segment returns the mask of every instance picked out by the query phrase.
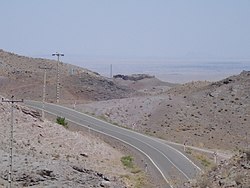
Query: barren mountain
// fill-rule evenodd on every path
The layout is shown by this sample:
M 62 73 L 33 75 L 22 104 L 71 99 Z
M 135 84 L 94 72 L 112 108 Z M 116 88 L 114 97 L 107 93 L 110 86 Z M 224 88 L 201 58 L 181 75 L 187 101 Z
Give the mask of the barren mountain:
M 106 143 L 102 140 L 88 133 L 78 132 L 71 132 L 60 125 L 47 121 L 41 121 L 39 113 L 22 106 L 15 106 L 13 158 L 13 183 L 15 187 L 50 187 L 52 186 L 61 187 L 132 187 L 142 185 L 146 180 L 142 171 L 136 168 L 133 173 L 130 169 L 125 168 L 121 161 L 122 153 Z M 50 102 L 54 102 L 56 98 L 56 87 L 57 61 L 53 61 L 44 59 L 29 58 L 6 52 L 0 50 L 0 94 L 6 97 L 13 95 L 17 98 L 41 100 L 42 96 L 44 70 L 39 68 L 44 66 L 52 68 L 47 73 L 47 84 L 46 101 Z M 141 94 L 134 90 L 99 75 L 98 74 L 82 68 L 67 64 L 60 63 L 61 81 L 60 89 L 61 93 L 61 103 L 72 103 L 77 102 L 84 103 L 93 100 L 104 100 L 116 98 L 122 98 Z M 1 122 L 0 143 L 1 166 L 0 175 L 0 186 L 7 186 L 9 158 L 10 105 L 4 103 L 0 103 L 0 118 Z
M 217 82 L 193 82 L 181 85 L 175 85 L 161 81 L 153 76 L 145 75 L 118 75 L 111 79 L 104 78 L 98 74 L 82 68 L 67 64 L 59 64 L 61 74 L 60 81 L 60 89 L 61 103 L 71 106 L 76 102 L 75 109 L 103 119 L 112 123 L 167 140 L 194 146 L 216 149 L 229 150 L 236 150 L 249 147 L 250 121 L 250 71 L 243 71 L 242 73 Z M 40 185 L 46 186 L 63 181 L 72 187 L 79 186 L 83 183 L 78 173 L 84 173 L 87 180 L 94 180 L 96 185 L 100 185 L 107 174 L 110 184 L 123 188 L 124 183 L 120 182 L 119 177 L 127 176 L 126 172 L 119 166 L 121 154 L 98 139 L 94 138 L 86 133 L 83 138 L 82 133 L 69 132 L 64 128 L 47 121 L 42 122 L 38 119 L 21 113 L 29 111 L 17 106 L 18 116 L 15 121 L 20 125 L 16 127 L 14 147 L 16 157 L 15 165 L 22 170 L 23 174 L 18 171 L 14 173 L 18 185 L 24 183 L 36 182 Z M 38 68 L 43 66 L 52 67 L 47 72 L 47 84 L 46 101 L 54 102 L 56 98 L 57 62 L 49 60 L 23 57 L 0 50 L 0 93 L 6 97 L 12 95 L 18 98 L 41 100 L 42 94 L 44 70 Z M 5 125 L 10 122 L 6 118 L 9 114 L 8 106 L 1 104 L 0 114 L 1 122 L 1 151 L 4 161 L 2 165 L 1 177 L 6 184 L 7 161 L 8 156 L 6 135 L 8 131 Z M 221 171 L 212 172 L 208 178 L 213 178 L 216 173 L 222 172 L 225 165 L 217 168 Z M 105 148 L 102 154 L 100 145 Z M 104 157 L 103 159 L 95 158 L 97 156 Z M 98 152 L 92 149 L 97 148 Z
M 250 94 L 250 71 L 244 71 L 239 75 L 230 77 L 221 81 L 212 83 L 206 82 L 194 82 L 174 87 L 162 94 L 150 95 L 142 97 L 136 97 L 127 99 L 103 101 L 77 106 L 79 110 L 98 116 L 101 116 L 113 123 L 136 130 L 137 131 L 156 136 L 164 139 L 182 143 L 186 142 L 188 145 L 192 145 L 200 147 L 223 149 L 229 149 L 229 150 L 246 147 L 249 144 L 247 138 L 250 132 L 250 102 L 249 98 Z
M 57 61 L 38 58 L 30 58 L 7 52 L 0 50 L 0 91 L 5 96 L 10 95 L 14 95 L 19 98 L 41 100 L 42 98 L 44 71 L 43 67 L 52 68 L 47 71 L 47 85 L 46 100 L 52 102 L 56 100 L 57 67 Z M 108 79 L 101 76 L 97 73 L 69 64 L 61 63 L 59 64 L 60 76 L 60 94 L 61 102 L 72 102 L 76 100 L 82 102 L 92 100 L 96 101 L 102 100 L 123 98 L 137 94 L 136 91 L 124 86 L 119 85 Z

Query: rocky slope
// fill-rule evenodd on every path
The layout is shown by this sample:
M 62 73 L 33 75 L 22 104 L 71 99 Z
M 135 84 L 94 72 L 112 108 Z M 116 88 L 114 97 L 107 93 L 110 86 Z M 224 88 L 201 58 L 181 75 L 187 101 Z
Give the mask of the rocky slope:
M 145 74 L 135 74 L 131 75 L 115 75 L 114 78 L 114 82 L 118 84 L 132 89 L 138 91 L 147 95 L 153 95 L 160 94 L 170 89 L 171 88 L 176 86 L 178 84 L 167 83 L 169 82 L 164 82 L 156 78 L 156 77 Z
M 14 187 L 91 187 L 129 187 L 124 182 L 122 177 L 130 176 L 130 172 L 123 167 L 120 160 L 123 155 L 121 153 L 99 139 L 94 137 L 87 133 L 77 132 L 70 132 L 62 126 L 48 121 L 41 121 L 38 113 L 22 106 L 17 105 L 14 111 L 14 129 L 13 152 L 13 183 Z M 1 158 L 0 169 L 0 187 L 5 187 L 7 184 L 8 176 L 9 154 L 10 116 L 10 104 L 6 103 L 0 103 L 0 154 Z M 128 179 L 125 179 L 127 183 L 129 183 Z
M 192 182 L 188 183 L 185 184 L 185 187 L 190 188 L 221 188 L 229 188 L 233 187 L 240 188 L 248 188 L 250 184 L 250 150 L 247 151 L 243 152 L 241 152 L 236 155 L 228 161 L 223 162 L 217 166 L 215 166 L 209 171 L 196 180 Z
M 240 75 L 232 76 L 218 82 L 193 82 L 181 85 L 174 85 L 162 82 L 156 78 L 143 75 L 128 77 L 120 76 L 111 80 L 102 77 L 96 73 L 81 68 L 66 64 L 60 64 L 60 69 L 62 73 L 61 82 L 61 103 L 72 103 L 77 102 L 76 109 L 83 112 L 99 117 L 117 125 L 122 126 L 144 133 L 172 141 L 200 147 L 228 150 L 236 150 L 249 147 L 250 143 L 249 135 L 250 131 L 250 71 L 243 71 Z M 115 187 L 121 187 L 126 186 L 121 182 L 119 177 L 127 176 L 127 172 L 119 166 L 121 154 L 99 140 L 89 135 L 69 132 L 62 127 L 46 121 L 42 123 L 37 117 L 31 117 L 35 113 L 18 107 L 17 114 L 19 114 L 15 120 L 16 125 L 14 148 L 14 164 L 19 170 L 14 172 L 15 181 L 17 186 L 27 186 L 33 182 L 37 182 L 36 186 L 63 186 L 59 182 L 64 182 L 67 187 L 80 187 L 103 186 L 102 183 L 107 183 Z M 47 66 L 53 68 L 48 72 L 46 101 L 54 102 L 56 94 L 56 61 L 41 59 L 28 58 L 0 50 L 0 91 L 5 96 L 13 95 L 18 98 L 41 100 L 41 94 L 43 83 L 43 70 L 38 66 Z M 0 174 L 2 185 L 6 184 L 8 157 L 7 125 L 9 124 L 9 105 L 0 104 L 1 132 L 0 137 L 1 141 L 0 152 L 3 159 Z M 224 187 L 227 176 L 216 176 L 226 169 L 235 174 L 243 172 L 248 176 L 248 171 L 238 168 L 242 164 L 240 160 L 226 167 L 226 163 L 219 166 L 216 170 L 209 173 L 201 182 L 207 179 L 214 183 L 210 185 L 215 187 L 219 184 Z M 245 155 L 241 154 L 238 158 L 242 159 L 245 166 Z M 239 181 L 233 180 L 238 185 Z M 114 164 L 118 166 L 113 169 Z M 246 182 L 244 178 L 242 185 Z
M 39 67 L 46 67 L 52 68 L 47 71 L 47 85 L 46 100 L 52 102 L 56 100 L 57 67 L 57 61 L 38 58 L 30 58 L 7 52 L 0 50 L 0 90 L 4 96 L 13 95 L 19 98 L 41 100 L 42 98 L 44 70 Z M 124 86 L 119 85 L 110 80 L 101 76 L 97 73 L 69 64 L 61 63 L 59 64 L 60 74 L 60 94 L 61 102 L 72 102 L 76 100 L 82 102 L 92 100 L 96 101 L 110 99 L 124 98 L 135 94 L 135 91 Z
M 250 130 L 250 102 L 249 98 L 250 94 L 250 71 L 244 71 L 239 75 L 230 77 L 221 81 L 212 83 L 206 82 L 194 82 L 174 87 L 161 94 L 151 95 L 127 99 L 103 101 L 77 106 L 78 110 L 90 113 L 97 116 L 101 116 L 113 123 L 133 129 L 137 131 L 156 136 L 164 139 L 196 146 L 201 147 L 233 150 L 234 149 L 246 147 L 249 143 L 248 139 Z

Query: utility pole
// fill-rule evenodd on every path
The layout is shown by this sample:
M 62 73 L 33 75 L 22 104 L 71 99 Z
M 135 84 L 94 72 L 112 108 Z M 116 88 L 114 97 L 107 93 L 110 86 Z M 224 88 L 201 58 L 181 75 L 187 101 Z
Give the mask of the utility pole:
M 110 64 L 110 78 L 112 79 L 113 74 L 112 71 L 112 64 Z
M 185 140 L 183 144 L 184 148 L 184 152 L 186 152 L 186 150 L 187 140 Z
M 214 152 L 213 154 L 214 158 L 214 162 L 217 166 L 217 162 L 218 158 L 217 159 L 218 155 L 217 152 Z
M 14 119 L 13 115 L 14 109 L 14 103 L 23 102 L 23 98 L 22 100 L 14 100 L 14 95 L 13 97 L 12 95 L 11 100 L 6 100 L 2 98 L 2 102 L 7 102 L 11 103 L 11 122 L 10 137 L 10 147 L 9 162 L 10 163 L 9 166 L 9 173 L 8 178 L 9 188 L 11 188 L 12 180 L 12 162 L 13 154 L 12 156 L 13 142 L 13 129 L 14 123 L 13 119 Z
M 46 65 L 43 67 L 41 67 L 39 66 L 40 69 L 44 69 L 44 77 L 43 92 L 42 107 L 42 117 L 43 121 L 45 117 L 44 115 L 45 103 L 46 89 L 46 73 L 48 69 L 52 69 L 48 67 L 46 67 Z
M 64 56 L 64 54 L 56 52 L 57 53 L 53 53 L 52 56 L 57 56 L 57 80 L 56 95 L 56 102 L 59 103 L 59 96 L 60 82 L 59 78 L 60 74 L 59 67 L 60 60 L 60 56 Z

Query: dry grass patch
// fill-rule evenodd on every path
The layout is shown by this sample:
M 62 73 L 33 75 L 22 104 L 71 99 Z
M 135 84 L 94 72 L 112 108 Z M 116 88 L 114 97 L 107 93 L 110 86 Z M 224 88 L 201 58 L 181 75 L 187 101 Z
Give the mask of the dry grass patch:
M 131 173 L 132 174 L 126 174 L 121 176 L 121 178 L 125 178 L 128 181 L 133 185 L 132 187 L 138 188 L 142 188 L 147 184 L 146 175 L 141 169 L 134 164 L 134 160 L 132 156 L 123 156 L 121 159 L 122 164 L 127 168 L 129 168 Z

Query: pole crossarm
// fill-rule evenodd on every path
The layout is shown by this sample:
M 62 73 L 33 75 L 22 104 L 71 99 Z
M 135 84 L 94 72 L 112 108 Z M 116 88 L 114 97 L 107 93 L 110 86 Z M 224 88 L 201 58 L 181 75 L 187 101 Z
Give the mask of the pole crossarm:
M 46 65 L 43 67 L 39 66 L 39 69 L 50 70 L 53 68 L 51 67 L 47 67 Z
M 14 103 L 23 102 L 23 99 L 19 100 L 15 100 L 13 95 L 10 100 L 8 99 L 6 99 L 2 98 L 2 102 L 7 102 L 12 104 L 11 107 L 11 122 L 10 139 L 10 146 L 9 163 L 10 163 L 9 166 L 9 171 L 8 178 L 9 188 L 11 188 L 12 180 L 12 168 L 13 164 L 12 166 L 13 156 L 12 152 L 13 150 L 13 128 L 14 120 L 13 122 L 14 117 L 13 113 L 14 109 Z
M 11 100 L 6 99 L 2 98 L 2 102 L 7 102 L 12 103 L 23 102 L 23 99 L 19 100 L 14 100 L 14 95 L 13 97 L 12 95 Z
M 62 53 L 55 52 L 57 53 L 53 53 L 52 56 L 64 56 L 64 54 Z

